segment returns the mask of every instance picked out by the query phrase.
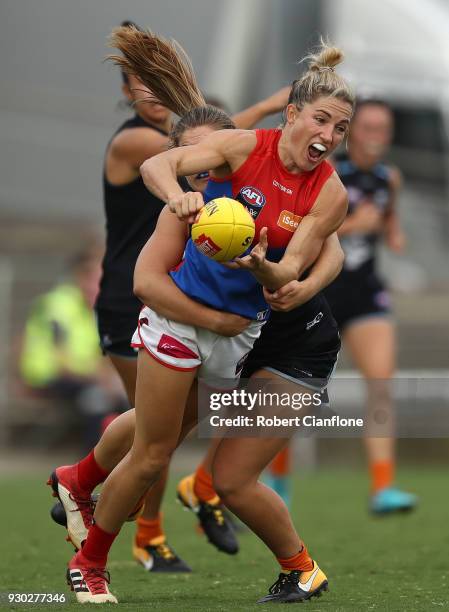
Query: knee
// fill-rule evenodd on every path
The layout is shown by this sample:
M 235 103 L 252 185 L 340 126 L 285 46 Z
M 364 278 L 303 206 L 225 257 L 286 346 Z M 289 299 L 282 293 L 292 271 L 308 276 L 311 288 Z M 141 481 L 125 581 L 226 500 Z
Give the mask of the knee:
M 389 402 L 391 399 L 391 381 L 385 377 L 384 379 L 370 380 L 368 382 L 368 396 L 371 401 L 375 403 L 384 402 Z
M 131 460 L 135 463 L 139 474 L 139 478 L 150 485 L 155 483 L 162 475 L 169 465 L 173 451 L 172 449 L 161 449 L 157 450 L 149 449 L 147 452 L 138 454 L 134 453 Z
M 231 505 L 234 499 L 239 496 L 239 492 L 241 492 L 243 485 L 240 478 L 236 475 L 226 471 L 222 471 L 213 475 L 213 487 L 217 494 L 225 505 Z

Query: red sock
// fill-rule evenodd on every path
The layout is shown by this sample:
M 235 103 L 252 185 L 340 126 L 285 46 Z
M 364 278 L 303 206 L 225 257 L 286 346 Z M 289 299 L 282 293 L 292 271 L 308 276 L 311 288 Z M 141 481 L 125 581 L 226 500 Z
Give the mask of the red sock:
M 375 461 L 370 464 L 370 469 L 372 484 L 372 492 L 375 493 L 382 489 L 383 489 L 392 485 L 394 478 L 394 462 L 390 460 L 384 461 Z
M 102 529 L 97 524 L 93 524 L 89 530 L 87 539 L 78 555 L 78 557 L 89 566 L 96 567 L 105 567 L 107 562 L 107 557 L 110 549 L 115 539 L 119 532 L 111 534 Z
M 217 501 L 217 503 L 219 499 L 213 487 L 212 480 L 212 475 L 207 471 L 205 469 L 202 464 L 197 468 L 195 473 L 194 482 L 194 493 L 200 501 L 206 502 Z
M 89 492 L 93 491 L 97 485 L 103 482 L 108 476 L 109 472 L 100 467 L 95 458 L 94 449 L 87 456 L 78 463 L 78 480 L 81 488 Z
M 289 558 L 284 559 L 280 558 L 277 558 L 282 570 L 288 572 L 296 570 L 299 571 L 311 571 L 314 565 L 312 560 L 305 545 L 303 545 L 302 549 L 295 555 Z
M 156 539 L 165 538 L 162 526 L 162 515 L 160 512 L 157 518 L 150 520 L 139 517 L 137 520 L 137 530 L 135 540 L 137 546 L 143 548 Z M 163 542 L 159 539 L 159 543 Z

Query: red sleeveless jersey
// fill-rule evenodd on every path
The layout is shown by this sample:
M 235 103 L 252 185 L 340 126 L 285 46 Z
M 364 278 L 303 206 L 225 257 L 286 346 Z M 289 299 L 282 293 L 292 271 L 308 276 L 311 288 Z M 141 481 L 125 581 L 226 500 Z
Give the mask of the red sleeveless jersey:
M 278 143 L 283 131 L 279 129 L 256 129 L 257 145 L 241 167 L 232 174 L 224 179 L 211 178 L 206 192 L 208 200 L 223 194 L 237 199 L 247 208 L 255 220 L 256 228 L 255 243 L 258 238 L 258 232 L 265 225 L 268 229 L 268 240 L 270 249 L 285 249 L 300 221 L 312 208 L 324 184 L 335 170 L 327 161 L 321 162 L 314 170 L 298 174 L 291 173 L 283 166 L 278 153 Z M 228 192 L 231 185 L 232 195 Z M 225 187 L 227 183 L 225 191 L 219 187 Z
M 242 166 L 235 172 L 224 179 L 210 179 L 204 195 L 205 201 L 224 196 L 239 200 L 249 211 L 255 220 L 256 234 L 253 244 L 257 243 L 260 229 L 265 225 L 268 229 L 268 247 L 267 258 L 272 261 L 280 261 L 289 242 L 302 217 L 310 211 L 324 183 L 335 170 L 325 161 L 309 172 L 298 174 L 288 172 L 279 159 L 277 147 L 282 132 L 278 129 L 268 130 L 257 130 L 257 145 Z M 253 319 L 264 320 L 268 314 L 268 307 L 264 299 L 262 287 L 250 272 L 243 270 L 231 270 L 200 253 L 190 239 L 187 244 L 183 264 L 171 273 L 174 282 L 190 297 L 220 310 L 231 312 Z

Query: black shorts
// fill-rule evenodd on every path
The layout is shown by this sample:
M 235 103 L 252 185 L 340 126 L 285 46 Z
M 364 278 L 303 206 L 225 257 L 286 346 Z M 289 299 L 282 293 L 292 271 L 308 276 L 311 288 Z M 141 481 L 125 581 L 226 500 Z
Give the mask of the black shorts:
M 384 317 L 391 314 L 391 301 L 389 293 L 382 282 L 375 273 L 364 273 L 343 271 L 340 275 L 324 292 L 333 314 L 341 331 L 349 325 L 362 319 L 374 317 Z
M 318 295 L 306 304 L 297 309 L 285 313 L 273 311 L 268 321 L 262 329 L 261 335 L 255 344 L 244 365 L 242 377 L 248 378 L 259 369 L 267 370 L 298 384 L 317 390 L 324 390 L 333 372 L 341 345 L 337 325 L 326 301 L 322 295 Z
M 132 313 L 120 313 L 99 308 L 96 311 L 97 324 L 100 340 L 100 345 L 104 355 L 109 354 L 125 358 L 137 359 L 137 350 L 131 347 L 131 339 L 137 327 L 138 319 L 138 312 Z

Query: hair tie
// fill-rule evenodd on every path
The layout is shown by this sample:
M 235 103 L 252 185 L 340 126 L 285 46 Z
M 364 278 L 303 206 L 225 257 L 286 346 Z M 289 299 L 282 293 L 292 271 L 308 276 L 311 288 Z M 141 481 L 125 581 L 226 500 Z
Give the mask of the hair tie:
M 334 68 L 330 66 L 323 66 L 318 68 L 319 72 L 329 71 L 334 72 Z

